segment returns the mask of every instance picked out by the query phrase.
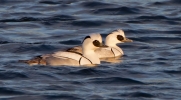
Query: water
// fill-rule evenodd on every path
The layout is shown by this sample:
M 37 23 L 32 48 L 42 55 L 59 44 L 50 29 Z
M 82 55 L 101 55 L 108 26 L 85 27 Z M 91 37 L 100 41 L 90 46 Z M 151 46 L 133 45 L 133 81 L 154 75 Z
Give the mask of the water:
M 0 62 L 0 99 L 3 100 L 55 100 L 122 100 L 145 100 L 149 99 L 158 100 L 180 100 L 181 86 L 181 58 L 180 54 L 181 50 L 181 26 L 181 8 L 180 10 L 181 0 L 98 0 L 91 0 L 87 1 L 81 0 L 18 0 L 0 0 Z M 125 54 L 121 59 L 121 63 L 109 63 L 103 62 L 98 66 L 94 68 L 86 68 L 82 67 L 78 68 L 65 66 L 61 67 L 43 66 L 29 66 L 18 62 L 18 60 L 29 59 L 35 56 L 48 53 L 59 50 L 63 50 L 81 44 L 82 39 L 89 34 L 96 32 L 101 33 L 104 38 L 110 32 L 119 28 L 124 30 L 127 37 L 135 41 L 131 43 L 119 44 Z

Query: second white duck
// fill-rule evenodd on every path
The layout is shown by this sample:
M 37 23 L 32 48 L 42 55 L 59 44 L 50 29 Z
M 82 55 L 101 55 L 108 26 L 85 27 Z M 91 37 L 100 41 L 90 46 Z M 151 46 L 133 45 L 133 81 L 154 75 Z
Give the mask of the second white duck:
M 107 35 L 106 39 L 105 40 L 105 45 L 109 46 L 106 48 L 99 48 L 95 50 L 95 51 L 99 58 L 105 58 L 116 57 L 124 55 L 124 53 L 122 49 L 118 46 L 117 45 L 118 43 L 131 42 L 133 41 L 125 37 L 124 31 L 120 29 L 119 29 L 117 30 L 116 30 Z M 68 49 L 67 51 L 70 52 L 76 52 L 82 54 L 82 47 L 80 46 L 76 46 L 76 47 Z

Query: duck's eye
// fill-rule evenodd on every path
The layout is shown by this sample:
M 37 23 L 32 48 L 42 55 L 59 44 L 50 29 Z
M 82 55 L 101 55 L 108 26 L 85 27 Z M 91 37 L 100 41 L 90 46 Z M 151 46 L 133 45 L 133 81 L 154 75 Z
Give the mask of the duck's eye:
M 124 37 L 121 35 L 117 35 L 117 39 L 120 41 L 124 40 Z
M 101 43 L 97 40 L 94 40 L 93 43 L 94 46 L 99 47 L 100 47 Z

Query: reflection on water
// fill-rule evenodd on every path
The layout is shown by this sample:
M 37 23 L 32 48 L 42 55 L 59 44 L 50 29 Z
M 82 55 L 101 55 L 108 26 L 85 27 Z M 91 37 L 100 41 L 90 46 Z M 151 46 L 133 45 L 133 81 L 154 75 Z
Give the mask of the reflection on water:
M 116 57 L 112 57 L 108 58 L 101 58 L 100 60 L 104 62 L 114 63 L 118 63 L 118 64 L 122 62 L 122 57 L 120 56 Z

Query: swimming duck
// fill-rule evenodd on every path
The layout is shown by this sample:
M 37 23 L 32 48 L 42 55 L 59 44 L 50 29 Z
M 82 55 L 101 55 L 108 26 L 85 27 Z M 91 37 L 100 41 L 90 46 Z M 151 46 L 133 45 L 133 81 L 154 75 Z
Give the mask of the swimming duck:
M 95 50 L 95 51 L 99 58 L 105 58 L 114 57 L 118 57 L 124 55 L 124 53 L 122 49 L 118 46 L 117 45 L 118 43 L 131 42 L 133 41 L 125 37 L 124 31 L 120 29 L 119 29 L 117 30 L 116 30 L 107 35 L 107 36 L 105 40 L 105 45 L 109 46 L 105 48 L 99 48 Z M 77 46 L 69 49 L 66 50 L 69 52 L 77 52 L 81 54 L 82 54 L 82 50 L 81 46 Z
M 35 59 L 27 60 L 23 60 L 21 61 L 29 64 L 32 65 L 38 65 L 36 64 L 45 65 L 49 65 L 56 66 L 63 65 L 76 66 L 85 65 L 100 64 L 100 60 L 96 53 L 95 54 L 95 50 L 99 48 L 100 47 L 108 47 L 102 44 L 102 38 L 100 34 L 92 34 L 88 36 L 83 40 L 82 47 L 82 55 L 78 53 L 63 51 L 58 51 L 51 54 L 47 54 L 40 56 L 33 58 Z

